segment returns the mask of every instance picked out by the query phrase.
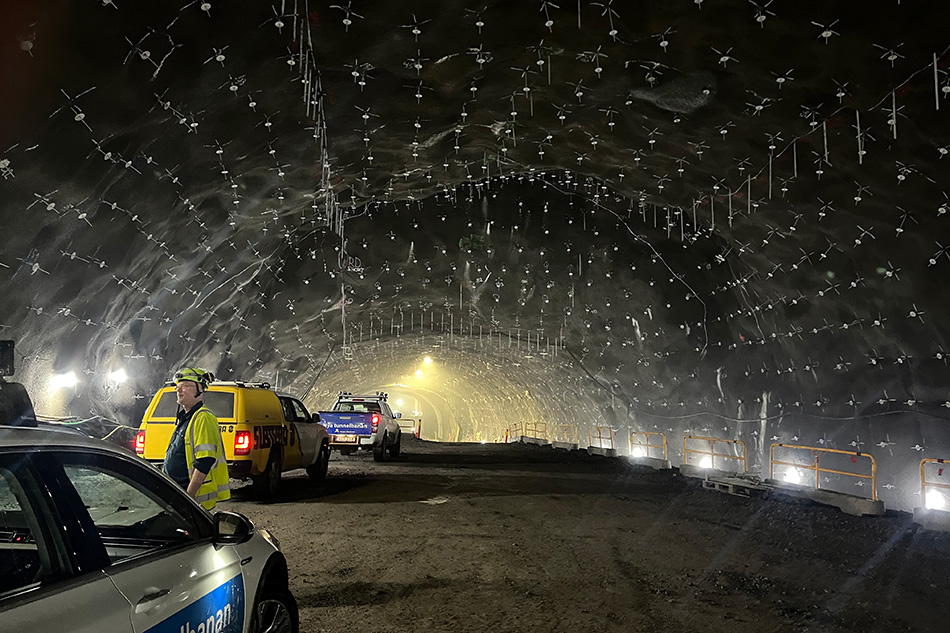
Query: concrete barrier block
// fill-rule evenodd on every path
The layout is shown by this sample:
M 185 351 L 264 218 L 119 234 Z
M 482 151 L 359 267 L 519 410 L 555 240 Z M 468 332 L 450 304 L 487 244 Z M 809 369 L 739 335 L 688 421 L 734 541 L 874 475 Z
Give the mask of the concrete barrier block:
M 727 477 L 736 475 L 739 473 L 708 468 L 703 468 L 698 466 L 687 464 L 683 464 L 678 467 L 681 475 L 692 478 L 706 479 L 708 477 Z
M 882 501 L 837 492 L 804 487 L 768 478 L 766 482 L 778 493 L 793 497 L 809 499 L 822 504 L 837 507 L 847 514 L 858 516 L 872 515 L 879 516 L 884 514 L 885 508 Z
M 587 447 L 588 454 L 593 455 L 598 455 L 608 457 L 617 457 L 618 454 L 616 449 L 597 447 Z
M 525 436 L 522 436 L 522 440 L 524 443 L 545 446 L 550 444 L 550 441 L 542 438 L 537 438 Z
M 950 512 L 941 510 L 937 510 L 917 507 L 913 511 L 914 523 L 920 525 L 925 529 L 933 531 L 946 532 L 950 532 Z
M 652 468 L 655 470 L 664 470 L 672 468 L 671 463 L 669 460 L 647 457 L 628 457 L 629 461 L 634 464 L 645 466 Z
M 575 443 L 561 442 L 555 441 L 551 443 L 553 448 L 558 449 L 572 451 L 578 449 L 578 445 Z

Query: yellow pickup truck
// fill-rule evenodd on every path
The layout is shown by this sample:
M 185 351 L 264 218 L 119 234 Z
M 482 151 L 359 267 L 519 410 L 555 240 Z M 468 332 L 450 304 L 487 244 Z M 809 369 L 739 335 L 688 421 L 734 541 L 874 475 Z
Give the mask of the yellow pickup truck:
M 329 435 L 315 414 L 311 415 L 299 400 L 291 396 L 277 393 L 267 383 L 213 382 L 205 393 L 204 402 L 217 417 L 224 442 L 230 477 L 239 480 L 251 479 L 255 494 L 262 497 L 270 497 L 276 494 L 283 472 L 304 467 L 311 479 L 320 480 L 326 476 L 330 456 Z M 135 440 L 135 453 L 160 468 L 175 425 L 178 408 L 175 386 L 169 383 L 156 393 L 145 413 Z

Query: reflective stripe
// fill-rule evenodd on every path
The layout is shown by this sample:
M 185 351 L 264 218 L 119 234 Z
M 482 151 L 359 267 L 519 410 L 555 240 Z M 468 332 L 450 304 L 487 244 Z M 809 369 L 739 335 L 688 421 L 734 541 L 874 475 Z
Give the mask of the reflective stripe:
M 195 454 L 201 451 L 208 451 L 217 452 L 217 446 L 213 444 L 202 444 L 194 447 Z
M 203 494 L 196 495 L 196 500 L 200 502 L 207 501 L 213 499 L 217 499 L 220 493 L 230 490 L 230 483 L 224 484 L 218 486 L 216 490 Z

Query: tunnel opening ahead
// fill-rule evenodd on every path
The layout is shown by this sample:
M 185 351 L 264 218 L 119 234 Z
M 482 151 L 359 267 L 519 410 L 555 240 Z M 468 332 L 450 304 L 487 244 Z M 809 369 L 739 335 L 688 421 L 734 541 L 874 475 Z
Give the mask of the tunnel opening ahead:
M 538 428 L 580 419 L 608 424 L 619 420 L 609 410 L 617 402 L 605 388 L 577 367 L 569 354 L 555 341 L 518 339 L 503 333 L 496 332 L 479 336 L 464 336 L 423 334 L 351 344 L 346 354 L 333 355 L 305 398 L 305 402 L 312 410 L 321 410 L 332 404 L 338 392 L 369 393 L 380 391 L 388 394 L 390 407 L 407 421 L 412 420 L 422 439 L 446 442 L 500 442 L 519 437 L 525 424 Z

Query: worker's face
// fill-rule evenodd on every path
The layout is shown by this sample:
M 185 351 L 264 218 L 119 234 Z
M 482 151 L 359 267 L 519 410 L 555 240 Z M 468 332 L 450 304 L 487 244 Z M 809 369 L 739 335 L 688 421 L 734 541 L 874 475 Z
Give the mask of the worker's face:
M 190 409 L 201 400 L 201 395 L 198 391 L 198 387 L 197 383 L 190 381 L 180 381 L 176 387 L 177 401 L 186 411 Z

